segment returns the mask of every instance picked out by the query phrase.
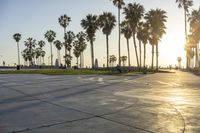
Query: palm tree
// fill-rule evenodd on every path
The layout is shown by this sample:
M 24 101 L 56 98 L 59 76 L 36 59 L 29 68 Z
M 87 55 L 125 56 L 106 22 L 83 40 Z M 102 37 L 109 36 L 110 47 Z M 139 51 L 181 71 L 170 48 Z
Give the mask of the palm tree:
M 70 16 L 69 18 L 66 14 L 63 15 L 59 17 L 61 18 L 58 18 L 58 21 L 60 25 L 64 28 L 64 36 L 66 33 L 66 28 L 69 24 L 69 23 L 71 20 Z
M 99 27 L 98 18 L 96 15 L 92 15 L 90 14 L 86 16 L 86 18 L 81 20 L 81 25 L 86 31 L 88 40 L 90 41 L 91 47 L 91 57 L 92 69 L 94 69 L 94 55 L 93 42 L 95 39 L 95 34 Z
M 193 0 L 176 0 L 176 3 L 178 3 L 178 7 L 181 8 L 185 9 L 184 10 L 184 17 L 185 27 L 184 25 L 185 30 L 185 34 L 186 44 L 187 42 L 187 13 L 189 12 L 189 8 L 193 6 Z M 188 68 L 188 61 L 187 54 L 189 53 L 186 53 L 186 68 Z
M 53 65 L 53 60 L 52 47 L 52 43 L 54 40 L 56 36 L 56 33 L 54 31 L 50 30 L 46 32 L 45 35 L 44 35 L 47 40 L 50 44 L 51 58 L 51 68 Z
M 113 3 L 118 9 L 118 21 L 119 35 L 119 50 L 118 48 L 119 52 L 119 57 L 118 55 L 119 59 L 119 66 L 121 66 L 121 60 L 120 62 L 121 52 L 121 47 L 120 43 L 121 39 L 121 35 L 120 31 L 121 33 L 120 24 L 121 24 L 120 19 L 121 12 L 120 12 L 124 5 L 125 5 L 124 0 L 111 0 Z
M 80 32 L 76 35 L 77 41 L 78 39 L 78 44 L 80 52 L 80 68 L 82 65 L 81 59 L 82 61 L 81 56 L 83 55 L 83 51 L 85 50 L 87 45 L 86 42 L 86 37 L 87 35 L 81 31 L 82 32 Z
M 146 12 L 145 18 L 147 21 L 147 25 L 148 23 L 150 30 L 149 28 L 150 34 L 149 41 L 152 46 L 152 67 L 153 69 L 154 55 L 153 57 L 154 53 L 154 46 L 156 46 L 156 68 L 158 71 L 158 43 L 162 37 L 166 32 L 165 31 L 166 28 L 165 23 L 167 18 L 166 13 L 164 10 L 158 9 L 151 9 L 147 14 Z
M 46 53 L 46 52 L 42 50 L 41 52 L 41 56 L 43 59 L 43 64 L 42 62 L 43 66 L 45 64 L 44 61 L 44 57 Z
M 131 38 L 132 34 L 132 33 L 129 23 L 127 21 L 123 21 L 121 24 L 121 33 L 124 34 L 124 38 L 125 37 L 127 41 L 127 45 L 128 59 L 128 64 L 130 68 L 130 56 L 129 43 L 129 39 Z
M 24 42 L 25 47 L 26 45 L 28 59 L 29 61 L 29 65 L 33 65 L 34 64 L 33 61 L 35 52 L 34 54 L 35 50 L 35 48 L 37 44 L 35 39 L 31 38 L 28 38 L 27 41 Z
M 77 40 L 73 42 L 73 46 L 74 46 L 73 52 L 75 56 L 77 59 L 77 69 L 79 65 L 78 60 L 79 57 L 81 53 L 79 47 L 80 49 L 79 44 L 78 40 Z
M 103 14 L 99 16 L 99 22 L 100 28 L 102 28 L 103 35 L 104 34 L 106 35 L 106 39 L 107 55 L 107 69 L 109 66 L 108 67 L 109 61 L 109 36 L 111 33 L 111 32 L 115 26 L 116 20 L 114 15 L 111 14 L 113 13 L 108 12 L 104 12 Z
M 141 67 L 142 58 L 141 45 L 142 40 L 142 36 L 143 32 L 142 34 L 143 30 L 142 32 L 143 28 L 143 22 L 141 22 L 138 24 L 137 31 L 137 38 L 139 42 L 139 67 Z
M 181 64 L 182 58 L 181 57 L 177 57 L 178 65 L 179 69 L 181 69 Z
M 57 49 L 58 58 L 59 64 L 58 62 L 59 66 L 61 64 L 60 51 L 61 50 L 63 45 L 62 44 L 59 40 L 55 40 L 57 41 L 54 41 L 54 44 Z
M 43 40 L 39 40 L 41 41 L 38 41 L 38 45 L 40 49 L 40 66 L 42 64 L 41 61 L 42 53 L 44 45 L 45 47 L 45 42 Z M 43 63 L 44 63 L 44 62 L 43 61 Z
M 199 37 L 200 33 L 200 8 L 197 10 L 193 10 L 190 16 L 189 15 L 189 19 L 188 19 L 190 23 L 190 30 L 192 38 L 191 40 L 189 41 L 191 42 L 192 39 L 193 45 L 194 43 L 193 47 L 195 48 L 195 56 L 196 58 L 195 63 L 195 67 L 199 67 L 200 63 L 199 65 L 199 60 L 198 55 L 199 57 L 198 52 L 198 47 L 199 49 L 198 45 L 200 41 L 200 35 Z
M 118 59 L 114 56 L 116 55 L 110 55 L 109 63 L 111 64 L 111 67 L 114 67 L 114 65 L 117 60 Z
M 21 34 L 17 33 L 13 35 L 14 40 L 17 42 L 17 46 L 18 56 L 18 64 L 20 67 L 20 60 L 19 47 L 19 42 L 21 39 Z
M 136 38 L 135 36 L 137 32 L 137 28 L 139 23 L 143 16 L 144 12 L 144 7 L 142 5 L 135 3 L 131 4 L 133 3 L 129 3 L 127 7 L 124 8 L 124 11 L 125 17 L 130 26 L 132 30 L 133 41 L 134 43 L 136 57 L 137 63 L 138 68 L 139 66 L 139 62 L 136 43 Z
M 125 65 L 125 63 L 127 59 L 127 56 L 123 56 L 120 58 L 123 64 L 124 67 Z
M 71 59 L 72 59 L 71 55 L 72 43 L 75 38 L 75 36 L 73 32 L 71 31 L 69 31 L 65 34 L 64 39 L 65 40 L 63 44 L 65 48 L 65 56 L 63 57 L 67 57 L 69 58 L 65 58 L 65 66 L 68 65 L 66 66 L 71 67 Z M 67 53 L 68 50 L 68 55 Z

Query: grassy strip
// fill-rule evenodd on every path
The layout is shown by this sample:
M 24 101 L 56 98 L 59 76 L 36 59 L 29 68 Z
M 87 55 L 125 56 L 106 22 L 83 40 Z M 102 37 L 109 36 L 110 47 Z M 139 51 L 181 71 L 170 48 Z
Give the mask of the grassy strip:
M 7 70 L 1 71 L 0 69 L 0 74 L 37 74 L 54 75 L 91 75 L 95 74 L 106 75 L 123 76 L 129 76 L 142 74 L 146 74 L 161 73 L 171 73 L 168 71 L 161 71 L 163 70 L 157 71 L 152 70 L 142 71 L 138 71 L 123 73 L 119 73 L 115 71 L 109 70 L 98 70 L 82 69 L 75 70 L 71 69 L 34 69 L 36 70 L 30 69 L 28 70 L 24 69 L 17 71 L 19 70 Z
M 18 70 L 12 70 L 0 71 L 0 74 L 38 74 L 53 75 L 84 75 L 99 74 L 111 74 L 111 71 L 103 71 L 87 70 L 62 70 L 50 69 L 46 69 L 44 70 L 22 70 L 16 71 Z

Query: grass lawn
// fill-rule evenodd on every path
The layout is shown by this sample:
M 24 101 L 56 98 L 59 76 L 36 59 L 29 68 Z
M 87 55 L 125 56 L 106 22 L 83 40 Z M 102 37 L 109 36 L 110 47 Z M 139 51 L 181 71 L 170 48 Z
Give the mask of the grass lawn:
M 112 72 L 110 71 L 103 71 L 87 70 L 70 70 L 72 69 L 65 70 L 61 69 L 63 70 L 55 69 L 39 69 L 37 70 L 10 70 L 0 71 L 0 74 L 38 74 L 53 75 L 84 75 L 99 74 L 112 74 Z
M 90 75 L 95 74 L 106 75 L 123 76 L 129 76 L 141 74 L 152 74 L 157 72 L 160 73 L 158 72 L 164 73 L 169 71 L 148 71 L 145 73 L 141 71 L 130 72 L 126 73 L 116 73 L 110 70 L 96 70 L 82 69 L 76 70 L 70 69 L 66 70 L 68 69 L 28 69 L 30 70 L 24 69 L 18 70 L 12 69 L 14 70 L 3 70 L 1 71 L 0 69 L 0 74 L 37 74 L 54 75 Z

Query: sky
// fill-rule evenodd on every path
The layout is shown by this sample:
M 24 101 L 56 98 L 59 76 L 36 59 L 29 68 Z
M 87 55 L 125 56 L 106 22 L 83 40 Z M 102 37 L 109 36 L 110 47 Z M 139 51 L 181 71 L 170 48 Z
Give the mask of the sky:
M 7 65 L 12 65 L 17 62 L 17 46 L 15 41 L 13 38 L 13 34 L 18 33 L 22 34 L 22 38 L 20 42 L 20 52 L 25 48 L 24 42 L 27 38 L 31 37 L 37 40 L 44 40 L 46 43 L 44 50 L 46 51 L 45 62 L 47 64 L 49 63 L 48 58 L 50 55 L 50 46 L 44 37 L 45 32 L 50 29 L 56 32 L 56 39 L 63 41 L 63 28 L 59 25 L 58 20 L 60 16 L 65 14 L 70 17 L 72 20 L 67 28 L 67 31 L 70 30 L 76 34 L 81 31 L 84 31 L 79 22 L 86 17 L 86 15 L 90 14 L 99 15 L 106 11 L 107 12 L 111 12 L 117 17 L 117 9 L 110 0 L 0 0 L 0 66 L 4 60 Z M 152 9 L 160 8 L 166 11 L 168 16 L 166 26 L 167 26 L 166 33 L 163 37 L 159 44 L 159 66 L 177 65 L 177 57 L 183 57 L 182 65 L 185 65 L 184 38 L 184 18 L 182 9 L 178 9 L 175 0 L 124 0 L 126 4 L 135 2 L 143 5 L 146 12 Z M 96 39 L 94 43 L 94 53 L 96 59 L 97 57 L 100 66 L 106 62 L 106 39 L 105 35 L 103 35 L 101 30 L 98 30 L 96 34 Z M 118 58 L 118 27 L 116 26 L 109 37 L 110 55 L 114 55 Z M 84 53 L 84 62 L 85 66 L 91 66 L 90 53 L 90 45 L 88 41 L 87 48 Z M 130 41 L 131 65 L 136 65 L 136 60 L 135 56 L 133 43 L 132 38 Z M 127 56 L 127 52 L 126 41 L 122 34 L 121 39 L 121 55 Z M 147 44 L 147 64 L 150 65 L 151 61 L 151 46 Z M 200 7 L 200 0 L 194 0 L 194 5 L 191 9 L 196 9 Z M 54 60 L 57 56 L 56 49 L 53 45 L 53 50 Z M 72 64 L 74 66 L 76 61 L 73 57 Z M 65 54 L 64 53 L 64 47 L 61 51 L 61 55 Z M 22 57 L 21 55 L 21 62 L 23 65 Z M 124 17 L 122 14 L 121 21 Z

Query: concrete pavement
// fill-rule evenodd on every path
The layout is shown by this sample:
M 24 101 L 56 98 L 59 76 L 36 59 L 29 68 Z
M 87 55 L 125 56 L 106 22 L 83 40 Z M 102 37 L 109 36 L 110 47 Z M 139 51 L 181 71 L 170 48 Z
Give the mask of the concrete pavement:
M 191 133 L 195 132 L 200 133 L 200 78 L 189 73 L 176 71 L 176 73 L 164 73 L 148 75 L 130 76 L 102 76 L 98 75 L 64 76 L 30 75 L 0 75 L 0 133 L 22 132 L 23 133 L 105 133 L 109 133 L 113 132 L 117 133 L 155 133 L 180 133 L 184 132 Z

